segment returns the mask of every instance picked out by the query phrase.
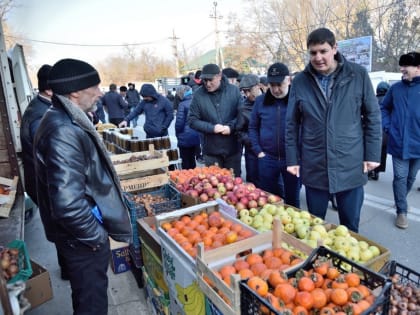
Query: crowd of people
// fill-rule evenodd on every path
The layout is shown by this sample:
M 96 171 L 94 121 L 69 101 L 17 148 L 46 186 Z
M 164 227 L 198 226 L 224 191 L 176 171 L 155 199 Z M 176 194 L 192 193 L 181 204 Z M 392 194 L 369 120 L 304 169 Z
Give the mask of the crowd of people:
M 301 72 L 291 73 L 285 63 L 275 62 L 268 67 L 266 76 L 260 77 L 254 74 L 241 74 L 233 68 L 220 69 L 217 64 L 208 64 L 188 77 L 172 94 L 160 95 L 152 84 L 145 84 L 137 91 L 133 82 L 119 88 L 113 82 L 105 95 L 99 90 L 100 78 L 95 68 L 81 60 L 63 59 L 52 66 L 44 65 L 38 72 L 39 94 L 30 103 L 22 118 L 21 132 L 26 191 L 39 208 L 47 239 L 55 244 L 63 279 L 70 279 L 74 314 L 107 314 L 107 268 L 110 254 L 108 236 L 120 241 L 130 242 L 132 235 L 130 220 L 117 176 L 105 148 L 94 127 L 97 121 L 105 122 L 105 110 L 110 122 L 119 127 L 136 126 L 139 115 L 145 114 L 144 130 L 147 138 L 167 136 L 170 124 L 175 117 L 175 130 L 183 168 L 195 168 L 197 161 L 233 170 L 235 176 L 241 176 L 241 158 L 245 158 L 246 180 L 267 191 L 281 196 L 287 204 L 300 208 L 300 190 L 305 185 L 307 208 L 311 213 L 324 219 L 330 199 L 335 201 L 340 223 L 357 233 L 364 196 L 364 186 L 369 179 L 378 180 L 380 172 L 385 171 L 387 153 L 392 156 L 394 178 L 393 187 L 396 210 L 395 226 L 407 229 L 407 196 L 415 181 L 420 165 L 420 53 L 412 51 L 399 57 L 402 80 L 390 86 L 385 81 L 378 84 L 375 94 L 366 69 L 349 61 L 338 51 L 335 36 L 328 28 L 318 28 L 307 36 L 309 62 Z

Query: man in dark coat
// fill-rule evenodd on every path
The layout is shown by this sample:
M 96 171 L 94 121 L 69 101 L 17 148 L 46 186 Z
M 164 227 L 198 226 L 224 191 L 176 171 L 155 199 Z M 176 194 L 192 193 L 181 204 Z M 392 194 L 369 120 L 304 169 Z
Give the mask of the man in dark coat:
M 259 77 L 254 74 L 247 74 L 242 79 L 239 85 L 240 90 L 246 96 L 244 103 L 239 112 L 237 124 L 237 135 L 240 142 L 243 146 L 245 150 L 244 156 L 245 158 L 246 180 L 247 182 L 251 182 L 258 186 L 258 157 L 252 149 L 251 142 L 249 138 L 249 125 L 251 118 L 251 114 L 256 98 L 261 95 L 261 90 L 259 87 Z
M 48 76 L 51 66 L 49 65 L 43 65 L 39 70 L 37 74 L 38 82 L 38 95 L 30 102 L 23 115 L 21 126 L 21 133 L 22 155 L 24 170 L 24 176 L 25 190 L 34 203 L 38 205 L 36 190 L 36 180 L 33 153 L 33 143 L 36 132 L 43 116 L 51 105 L 52 91 L 47 84 Z
M 37 191 L 40 213 L 47 239 L 55 243 L 59 253 L 63 256 L 72 289 L 72 301 L 74 314 L 107 314 L 108 306 L 107 292 L 108 284 L 107 272 L 110 258 L 110 250 L 109 237 L 121 242 L 132 242 L 132 232 L 129 214 L 125 204 L 117 175 L 102 141 L 86 114 L 94 109 L 96 103 L 102 94 L 99 88 L 100 79 L 97 71 L 90 65 L 80 60 L 62 59 L 55 64 L 50 71 L 48 83 L 53 92 L 52 105 L 45 114 L 36 133 L 34 143 L 34 153 L 37 182 Z
M 334 34 L 329 29 L 321 28 L 310 33 L 307 40 L 310 62 L 303 71 L 296 75 L 292 84 L 288 103 L 286 141 L 286 154 L 288 169 L 292 174 L 300 176 L 305 187 L 308 209 L 311 213 L 321 218 L 325 217 L 330 194 L 336 194 L 340 223 L 357 232 L 359 227 L 360 213 L 364 197 L 364 186 L 367 181 L 367 172 L 379 166 L 382 134 L 380 110 L 366 69 L 359 65 L 349 62 L 338 52 Z
M 140 103 L 140 96 L 138 90 L 135 89 L 135 84 L 130 82 L 129 84 L 128 82 L 128 90 L 126 94 L 126 99 L 128 103 L 129 112 L 133 111 L 136 106 Z M 137 120 L 132 120 L 132 125 L 134 129 L 137 125 Z
M 139 115 L 144 112 L 145 116 L 145 123 L 143 127 L 147 138 L 162 137 L 168 135 L 168 129 L 174 117 L 172 105 L 166 97 L 157 92 L 153 85 L 149 84 L 143 84 L 141 88 L 140 93 L 143 99 L 129 115 L 127 115 L 119 125 L 119 127 L 126 127 L 132 119 L 137 119 Z
M 108 118 L 109 122 L 113 124 L 118 126 L 118 124 L 122 122 L 125 116 L 125 113 L 128 108 L 128 103 L 124 99 L 122 95 L 117 92 L 117 88 L 116 84 L 111 83 L 109 87 L 109 91 L 102 97 L 102 104 L 108 113 Z
M 194 129 L 202 133 L 204 137 L 203 148 L 204 161 L 207 166 L 217 163 L 221 168 L 233 168 L 236 177 L 241 175 L 241 146 L 235 134 L 236 123 L 239 110 L 243 103 L 243 99 L 238 87 L 229 83 L 226 77 L 222 73 L 217 65 L 213 64 L 208 64 L 203 67 L 201 76 L 202 86 L 193 95 L 193 99 L 190 108 L 188 119 L 189 126 Z

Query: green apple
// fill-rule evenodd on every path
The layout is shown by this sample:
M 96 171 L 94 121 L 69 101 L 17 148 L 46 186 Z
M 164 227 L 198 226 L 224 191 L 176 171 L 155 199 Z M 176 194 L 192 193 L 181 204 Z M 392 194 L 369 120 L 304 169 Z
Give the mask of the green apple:
M 334 240 L 333 246 L 337 251 L 342 250 L 346 252 L 350 247 L 350 243 L 348 239 L 346 237 L 342 236 L 337 236 Z
M 356 262 L 360 260 L 360 252 L 358 247 L 351 247 L 347 252 L 347 258 L 349 258 L 351 260 Z
M 254 219 L 252 223 L 252 227 L 256 229 L 258 229 L 262 227 L 263 225 L 263 220 L 255 220 L 255 216 Z
M 284 223 L 284 225 L 288 223 L 292 222 L 292 220 L 291 216 L 287 213 L 286 213 L 282 215 L 280 215 L 280 218 L 283 225 Z
M 329 247 L 333 245 L 333 239 L 329 237 L 326 237 L 322 239 L 323 244 L 325 247 Z
M 366 262 L 372 259 L 373 258 L 373 254 L 372 251 L 368 249 L 365 249 L 360 251 L 360 259 L 362 262 Z
M 253 220 L 251 216 L 247 215 L 243 215 L 245 216 L 241 216 L 240 221 L 241 221 L 247 225 L 250 225 L 248 226 L 252 225 Z
M 334 239 L 337 235 L 336 234 L 334 229 L 332 229 L 327 232 L 328 236 Z
M 366 241 L 365 241 L 362 240 L 358 242 L 358 244 L 359 248 L 363 251 L 368 249 L 369 245 Z
M 310 219 L 311 219 L 311 215 L 308 211 L 304 210 L 303 210 L 299 212 L 301 213 L 300 214 L 301 218 Z
M 304 239 L 307 238 L 309 232 L 309 228 L 305 225 L 302 224 L 298 226 L 295 226 L 295 230 L 297 235 L 300 239 Z
M 292 221 L 293 224 L 298 225 L 302 225 L 303 223 L 302 219 L 300 218 L 293 218 Z
M 348 228 L 346 226 L 342 225 L 338 225 L 335 230 L 335 234 L 338 236 L 347 236 L 349 233 Z
M 273 222 L 273 218 L 272 214 L 268 213 L 264 214 L 263 215 L 263 221 L 269 222 L 271 224 Z
M 316 241 L 320 239 L 321 239 L 321 235 L 318 231 L 312 230 L 309 233 L 308 237 L 310 240 L 314 240 Z
M 245 216 L 249 216 L 250 214 L 248 209 L 241 209 L 239 213 L 240 217 Z
M 316 225 L 321 224 L 323 224 L 324 220 L 318 217 L 314 217 L 312 220 L 312 224 Z
M 312 227 L 313 232 L 314 231 L 316 231 L 322 236 L 320 237 L 325 238 L 329 235 L 328 234 L 326 230 L 325 226 L 324 226 L 320 224 L 317 224 Z
M 249 215 L 253 217 L 258 214 L 259 210 L 258 212 L 258 209 L 254 208 L 250 208 L 249 211 Z
M 284 225 L 284 230 L 286 233 L 291 234 L 295 231 L 295 225 L 292 223 L 286 223 L 288 224 Z
M 370 245 L 368 249 L 372 252 L 374 258 L 375 257 L 380 255 L 380 251 L 378 247 L 373 245 Z
M 272 230 L 272 222 L 264 221 L 263 220 L 263 224 L 262 227 L 268 230 Z
M 311 224 L 311 223 L 310 219 L 305 218 L 301 218 L 302 222 L 302 224 L 303 224 L 309 227 Z
M 291 207 L 287 207 L 286 210 L 290 215 L 291 215 L 297 211 L 295 209 Z
M 262 208 L 259 212 L 259 214 L 264 215 L 262 214 L 268 213 L 268 209 L 266 208 Z
M 272 215 L 276 214 L 277 209 L 275 205 L 271 204 L 266 204 L 267 206 L 268 212 Z
M 359 248 L 358 241 L 355 237 L 351 236 L 349 237 L 348 237 L 350 244 L 351 247 L 355 247 Z

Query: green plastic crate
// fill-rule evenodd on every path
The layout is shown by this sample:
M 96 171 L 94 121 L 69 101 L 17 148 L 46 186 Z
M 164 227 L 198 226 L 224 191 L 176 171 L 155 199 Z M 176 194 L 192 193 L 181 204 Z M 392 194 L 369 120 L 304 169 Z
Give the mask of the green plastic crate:
M 23 281 L 27 281 L 31 276 L 33 272 L 31 265 L 30 258 L 24 241 L 20 240 L 14 240 L 7 245 L 7 248 L 15 248 L 19 250 L 18 259 L 18 264 L 19 270 L 17 274 L 6 283 L 11 284 L 16 282 L 20 280 Z

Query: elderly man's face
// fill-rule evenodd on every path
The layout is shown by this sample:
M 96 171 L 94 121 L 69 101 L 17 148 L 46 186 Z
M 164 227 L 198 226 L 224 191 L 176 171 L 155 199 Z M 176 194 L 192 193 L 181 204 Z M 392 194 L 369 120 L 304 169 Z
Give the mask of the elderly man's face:
M 103 94 L 100 89 L 98 85 L 79 91 L 75 92 L 77 94 L 77 98 L 76 101 L 79 107 L 85 112 L 87 112 L 94 111 L 96 104 L 99 99 Z
M 254 102 L 256 98 L 256 97 L 262 94 L 261 89 L 260 90 L 259 85 L 256 85 L 250 88 L 243 88 L 242 91 L 243 93 L 250 102 Z
M 221 73 L 220 73 L 216 75 L 211 79 L 202 79 L 203 85 L 206 88 L 208 92 L 212 92 L 216 91 L 219 87 L 221 83 L 221 79 L 222 77 Z
M 412 81 L 414 77 L 420 76 L 420 66 L 400 66 L 400 72 L 402 73 L 402 77 L 403 79 L 408 81 Z
M 275 98 L 280 99 L 286 97 L 288 93 L 290 84 L 290 76 L 286 76 L 284 80 L 280 83 L 269 83 L 269 88 L 271 93 Z

